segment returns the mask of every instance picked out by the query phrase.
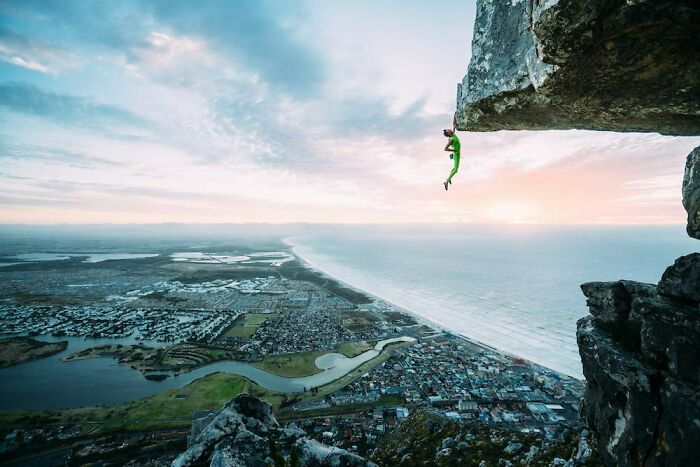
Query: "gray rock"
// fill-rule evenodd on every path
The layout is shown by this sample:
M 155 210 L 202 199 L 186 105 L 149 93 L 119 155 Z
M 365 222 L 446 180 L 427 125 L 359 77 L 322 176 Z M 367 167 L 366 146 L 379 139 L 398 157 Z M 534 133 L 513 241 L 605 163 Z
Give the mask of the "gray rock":
M 577 338 L 587 386 L 581 408 L 582 416 L 590 427 L 594 427 L 597 433 L 599 448 L 607 465 L 629 466 L 638 464 L 637 460 L 642 458 L 651 450 L 655 448 L 655 439 L 649 427 L 654 425 L 661 412 L 657 383 L 657 373 L 655 369 L 641 361 L 638 355 L 624 350 L 603 331 L 596 327 L 592 316 L 579 320 L 577 330 Z
M 188 440 L 188 448 L 173 461 L 173 467 L 181 467 L 208 464 L 213 467 L 235 466 L 268 467 L 270 460 L 270 443 L 273 441 L 283 456 L 288 456 L 293 445 L 297 447 L 300 458 L 304 464 L 322 462 L 326 465 L 335 466 L 373 466 L 374 464 L 357 455 L 342 449 L 327 446 L 306 437 L 304 432 L 293 424 L 281 429 L 271 410 L 271 405 L 248 394 L 241 394 L 229 402 L 217 413 L 203 419 L 201 423 L 194 424 Z
M 533 446 L 530 446 L 525 456 L 525 460 L 527 464 L 531 463 L 535 455 L 539 452 L 539 448 L 537 446 L 531 445 Z
M 442 449 L 449 448 L 454 444 L 454 440 L 452 437 L 448 437 L 444 439 L 443 439 L 441 443 L 441 445 Z
M 692 237 L 700 239 L 700 145 L 690 153 L 687 158 L 682 188 L 683 200 L 683 205 L 688 214 L 687 223 L 687 233 Z
M 655 298 L 644 298 L 634 301 L 630 319 L 640 322 L 640 351 L 642 356 L 656 367 L 664 370 L 668 369 L 683 379 L 691 381 L 696 380 L 698 368 L 692 368 L 689 373 L 685 358 L 698 359 L 698 343 L 700 343 L 700 310 L 696 307 L 687 306 L 681 303 L 659 296 Z
M 595 433 L 606 464 L 611 466 L 656 465 L 687 465 L 687 461 L 695 456 L 693 445 L 686 440 L 699 438 L 700 423 L 700 351 L 700 310 L 683 302 L 656 294 L 650 294 L 648 288 L 630 287 L 631 305 L 627 320 L 619 324 L 639 332 L 639 348 L 631 351 L 619 343 L 617 329 L 591 316 L 581 319 L 578 324 L 577 337 L 587 386 L 581 409 L 582 416 Z M 579 450 L 585 453 L 585 447 L 579 444 Z
M 505 447 L 503 452 L 507 453 L 508 454 L 512 454 L 522 449 L 523 445 L 522 443 L 515 442 L 511 442 Z
M 696 45 L 700 39 L 700 10 L 695 2 L 688 0 L 631 1 L 619 0 L 574 0 L 506 1 L 478 0 L 470 64 L 464 80 L 458 85 L 456 118 L 459 130 L 490 131 L 508 129 L 556 129 L 573 128 L 626 131 L 650 131 L 670 134 L 687 135 L 700 133 L 700 50 Z
M 438 450 L 438 452 L 436 454 L 436 459 L 442 458 L 444 457 L 448 457 L 451 455 L 452 451 L 450 448 L 445 448 Z
M 629 292 L 620 281 L 616 282 L 592 282 L 581 284 L 582 293 L 587 297 L 587 303 L 590 313 L 598 319 L 605 323 L 618 323 L 627 320 L 631 307 L 632 298 Z
M 238 456 L 238 454 L 227 447 L 216 451 L 212 456 L 210 460 L 210 467 L 247 467 L 245 461 Z
M 695 253 L 678 258 L 673 265 L 668 267 L 664 273 L 661 280 L 658 285 L 658 289 L 661 294 L 695 303 L 700 302 L 700 253 Z
M 697 464 L 697 446 L 700 446 L 700 392 L 697 385 L 689 385 L 672 378 L 667 378 L 661 386 L 661 404 L 663 408 L 663 412 L 657 426 L 658 437 L 663 443 L 671 448 L 663 451 L 662 461 L 664 465 L 673 466 L 688 466 Z M 677 450 L 672 447 L 683 447 Z
M 313 439 L 303 438 L 297 444 L 302 465 L 305 465 L 313 462 L 320 463 L 334 467 L 356 467 L 375 466 L 377 465 L 357 455 L 340 448 L 326 446 Z
M 614 282 L 591 282 L 582 284 L 581 288 L 584 294 L 587 298 L 587 303 L 590 313 L 603 323 L 610 324 L 618 324 L 627 321 L 632 305 L 633 297 L 652 297 L 657 294 L 656 285 L 623 280 Z

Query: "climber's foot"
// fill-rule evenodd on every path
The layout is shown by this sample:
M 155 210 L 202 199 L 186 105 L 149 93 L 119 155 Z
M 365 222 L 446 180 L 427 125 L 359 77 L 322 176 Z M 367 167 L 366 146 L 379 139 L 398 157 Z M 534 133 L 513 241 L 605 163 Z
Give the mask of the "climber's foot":
M 448 190 L 448 181 L 445 181 L 443 185 L 444 185 L 445 190 Z

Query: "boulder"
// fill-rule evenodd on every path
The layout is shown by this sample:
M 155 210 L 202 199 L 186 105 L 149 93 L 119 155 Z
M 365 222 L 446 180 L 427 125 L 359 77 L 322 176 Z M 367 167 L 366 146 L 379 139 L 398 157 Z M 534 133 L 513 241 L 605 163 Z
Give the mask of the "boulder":
M 602 322 L 612 324 L 622 322 L 627 320 L 631 307 L 631 296 L 629 292 L 622 282 L 592 282 L 581 284 L 582 293 L 587 297 L 587 303 L 590 313 Z
M 664 273 L 658 285 L 658 289 L 661 294 L 693 303 L 700 303 L 700 253 L 695 253 L 678 258 L 673 265 L 668 267 Z
M 458 86 L 456 119 L 459 130 L 490 131 L 508 129 L 566 129 L 570 128 L 623 131 L 647 131 L 679 135 L 700 134 L 700 28 L 700 6 L 693 0 L 516 0 L 506 1 L 478 0 L 472 47 L 472 56 L 466 76 Z
M 639 324 L 640 342 L 640 353 L 647 361 L 664 370 L 668 370 L 677 376 L 688 381 L 697 381 L 700 367 L 692 367 L 692 362 L 697 361 L 700 356 L 698 345 L 700 341 L 700 310 L 696 307 L 692 307 L 659 295 L 654 298 L 644 298 L 634 301 L 633 309 L 630 315 L 630 321 Z M 688 367 L 691 362 L 691 368 Z
M 241 394 L 228 403 L 218 412 L 198 420 L 193 424 L 188 441 L 187 450 L 178 456 L 172 463 L 173 467 L 208 465 L 215 467 L 243 466 L 266 467 L 272 463 L 272 445 L 282 457 L 289 457 L 294 445 L 303 464 L 321 464 L 335 466 L 365 467 L 376 465 L 363 458 L 346 450 L 327 446 L 306 437 L 305 432 L 292 423 L 282 429 L 273 414 L 270 404 L 248 394 Z

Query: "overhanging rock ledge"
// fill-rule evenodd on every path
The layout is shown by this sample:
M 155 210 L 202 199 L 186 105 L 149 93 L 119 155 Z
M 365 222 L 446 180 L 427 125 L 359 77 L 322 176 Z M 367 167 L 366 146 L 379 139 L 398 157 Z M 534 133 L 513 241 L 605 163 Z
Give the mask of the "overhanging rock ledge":
M 489 131 L 509 129 L 580 129 L 653 132 L 676 135 L 700 134 L 700 10 L 696 0 L 479 0 L 472 44 L 472 57 L 466 76 L 458 86 L 456 115 L 458 130 Z

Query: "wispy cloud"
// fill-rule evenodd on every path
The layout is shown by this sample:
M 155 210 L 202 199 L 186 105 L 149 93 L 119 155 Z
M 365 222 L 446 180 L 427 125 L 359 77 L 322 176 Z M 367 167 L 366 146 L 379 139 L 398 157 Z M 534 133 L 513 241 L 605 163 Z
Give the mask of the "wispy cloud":
M 147 128 L 150 124 L 144 119 L 127 110 L 115 105 L 99 103 L 87 98 L 44 91 L 36 86 L 24 83 L 6 83 L 0 85 L 0 106 L 12 111 L 35 116 L 43 117 L 65 125 L 73 125 L 95 129 L 107 132 L 120 133 L 128 128 L 137 129 Z
M 114 160 L 87 155 L 62 148 L 57 148 L 47 147 L 29 143 L 16 144 L 8 143 L 11 138 L 7 135 L 3 135 L 4 141 L 0 141 L 0 160 L 2 160 L 4 165 L 19 161 L 40 161 L 44 163 L 64 165 L 80 168 L 109 167 L 114 167 L 123 165 L 121 162 Z
M 672 175 L 681 173 L 685 155 L 700 139 L 653 135 L 598 133 L 579 131 L 462 133 L 462 168 L 448 194 L 440 185 L 451 167 L 441 130 L 450 125 L 455 88 L 468 63 L 473 3 L 447 0 L 438 3 L 387 1 L 321 2 L 261 0 L 184 2 L 160 0 L 26 0 L 0 3 L 0 159 L 3 163 L 0 222 L 47 220 L 52 222 L 271 221 L 341 221 L 394 222 L 462 220 L 568 222 L 627 222 L 634 219 L 683 220 Z
M 4 27 L 0 26 L 0 60 L 31 70 L 54 75 L 62 71 L 79 67 L 84 62 L 77 55 L 64 49 L 39 40 L 33 40 Z

